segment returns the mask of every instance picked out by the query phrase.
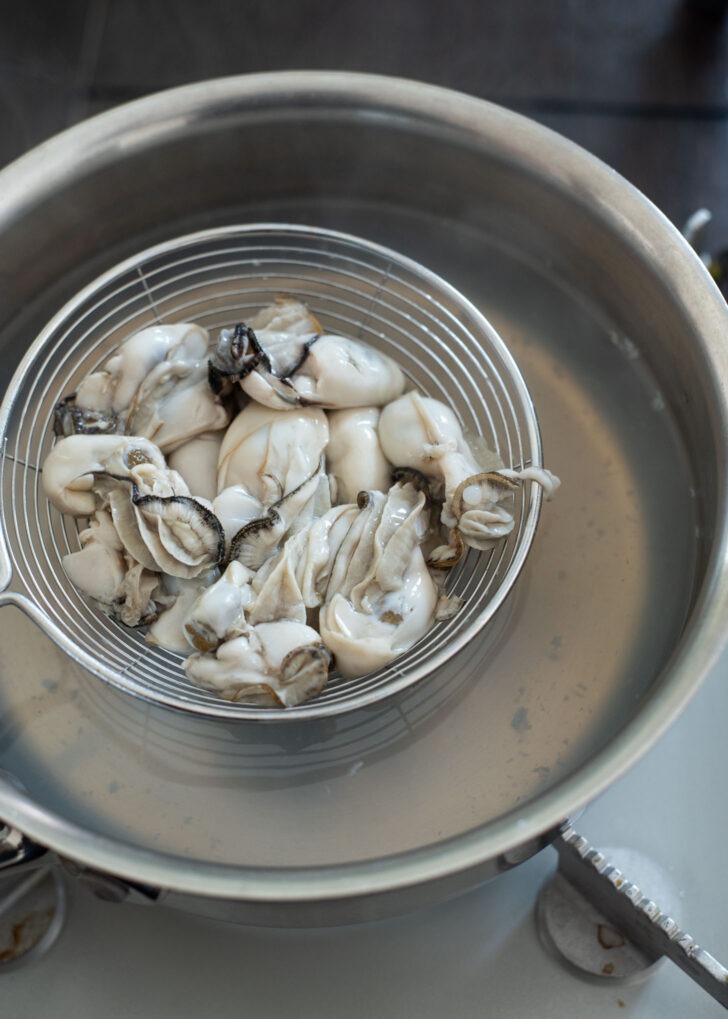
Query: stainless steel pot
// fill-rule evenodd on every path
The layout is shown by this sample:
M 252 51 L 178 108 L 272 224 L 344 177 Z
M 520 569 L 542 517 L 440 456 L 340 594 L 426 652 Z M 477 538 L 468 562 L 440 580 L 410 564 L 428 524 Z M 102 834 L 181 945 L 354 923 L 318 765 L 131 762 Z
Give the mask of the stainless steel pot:
M 1 817 L 12 827 L 66 859 L 104 895 L 155 901 L 244 922 L 286 925 L 345 922 L 399 912 L 477 884 L 542 847 L 564 821 L 634 763 L 678 715 L 724 645 L 726 609 L 726 456 L 728 371 L 725 304 L 696 255 L 650 203 L 605 166 L 562 138 L 501 108 L 426 85 L 362 75 L 292 73 L 235 78 L 189 86 L 130 104 L 75 127 L 16 162 L 0 175 L 0 340 L 7 379 L 35 334 L 68 297 L 106 268 L 153 242 L 213 225 L 267 220 L 297 222 L 349 231 L 399 250 L 447 278 L 491 318 L 523 369 L 539 413 L 547 462 L 564 480 L 513 596 L 488 630 L 436 676 L 379 707 L 332 720 L 280 726 L 234 725 L 181 717 L 111 690 L 64 659 L 14 608 L 0 614 Z

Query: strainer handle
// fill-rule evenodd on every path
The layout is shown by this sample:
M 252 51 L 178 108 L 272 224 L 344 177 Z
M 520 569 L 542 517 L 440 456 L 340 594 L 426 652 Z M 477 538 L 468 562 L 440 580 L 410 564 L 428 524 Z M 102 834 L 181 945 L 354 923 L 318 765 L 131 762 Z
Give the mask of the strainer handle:
M 12 594 L 8 590 L 13 574 L 12 563 L 7 544 L 4 514 L 2 511 L 2 506 L 0 503 L 0 605 L 7 603 L 6 595 Z M 0 481 L 4 471 L 5 459 L 3 455 L 0 470 Z

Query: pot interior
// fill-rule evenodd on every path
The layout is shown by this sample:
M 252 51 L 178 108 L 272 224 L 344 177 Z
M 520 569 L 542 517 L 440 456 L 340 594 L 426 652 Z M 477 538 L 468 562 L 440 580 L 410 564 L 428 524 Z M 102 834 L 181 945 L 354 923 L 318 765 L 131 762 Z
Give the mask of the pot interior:
M 213 225 L 267 221 L 300 223 L 346 231 L 395 249 L 448 279 L 490 319 L 515 356 L 533 396 L 542 432 L 545 462 L 563 481 L 555 500 L 544 505 L 534 546 L 514 592 L 485 632 L 437 675 L 383 704 L 332 719 L 280 725 L 232 724 L 186 717 L 114 691 L 67 660 L 14 608 L 0 611 L 0 766 L 17 777 L 41 811 L 115 841 L 121 863 L 128 848 L 167 852 L 183 861 L 269 868 L 328 867 L 430 848 L 488 828 L 506 816 L 523 817 L 548 802 L 554 814 L 569 804 L 568 786 L 589 762 L 603 761 L 672 680 L 668 665 L 687 629 L 709 567 L 722 483 L 716 424 L 723 412 L 711 363 L 673 286 L 675 267 L 648 250 L 624 209 L 639 210 L 674 246 L 677 242 L 643 200 L 588 157 L 531 124 L 485 105 L 452 99 L 452 117 L 381 100 L 279 93 L 254 102 L 230 89 L 225 102 L 198 89 L 177 100 L 177 122 L 152 101 L 129 117 L 106 115 L 74 137 L 78 159 L 68 173 L 55 175 L 51 159 L 33 197 L 4 210 L 0 263 L 5 282 L 0 307 L 0 344 L 6 381 L 31 340 L 67 297 L 117 261 L 156 241 Z M 52 143 L 64 160 L 74 131 Z M 625 200 L 617 214 L 610 206 L 613 195 Z M 649 743 L 650 729 L 631 737 Z

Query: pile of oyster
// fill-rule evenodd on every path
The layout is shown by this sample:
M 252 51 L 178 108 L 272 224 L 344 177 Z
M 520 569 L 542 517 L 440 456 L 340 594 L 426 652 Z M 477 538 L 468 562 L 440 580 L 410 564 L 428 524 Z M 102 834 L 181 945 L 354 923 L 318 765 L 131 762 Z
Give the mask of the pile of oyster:
M 147 641 L 186 655 L 185 668 L 190 680 L 230 700 L 263 705 L 295 706 L 321 693 L 333 664 L 345 678 L 371 673 L 406 651 L 438 620 L 457 612 L 458 602 L 444 594 L 443 577 L 469 547 L 485 550 L 511 531 L 515 520 L 507 504 L 521 480 L 536 481 L 549 492 L 559 483 L 547 470 L 509 470 L 487 449 L 474 454 L 449 407 L 406 388 L 406 379 L 395 361 L 359 341 L 326 333 L 301 302 L 282 298 L 245 323 L 222 331 L 214 343 L 202 327 L 189 323 L 153 326 L 135 334 L 55 409 L 57 439 L 43 466 L 43 487 L 54 507 L 79 519 L 80 550 L 64 556 L 63 565 L 72 583 L 128 627 L 147 627 Z

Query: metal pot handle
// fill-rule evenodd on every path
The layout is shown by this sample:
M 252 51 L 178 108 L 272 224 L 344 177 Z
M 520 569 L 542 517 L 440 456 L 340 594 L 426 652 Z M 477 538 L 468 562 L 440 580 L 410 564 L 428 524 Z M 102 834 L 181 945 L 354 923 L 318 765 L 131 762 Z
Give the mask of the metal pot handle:
M 163 890 L 136 882 L 124 880 L 76 863 L 69 859 L 53 857 L 54 861 L 98 898 L 108 902 L 133 902 L 139 904 L 152 904 L 161 901 L 165 894 Z M 30 839 L 18 830 L 0 821 L 0 874 L 36 861 L 49 854 L 49 850 Z
M 77 658 L 72 645 L 62 630 L 56 625 L 48 614 L 30 597 L 24 591 L 11 588 L 14 574 L 14 563 L 8 536 L 8 529 L 5 517 L 5 501 L 0 499 L 0 607 L 12 605 L 19 609 L 35 623 L 56 645 L 73 658 Z M 5 437 L 0 452 L 0 491 L 4 492 L 6 484 L 6 463 L 16 459 L 7 452 L 7 437 Z M 34 470 L 38 469 L 29 464 L 22 464 L 26 468 Z M 2 831 L 2 823 L 0 819 L 0 831 Z
M 642 894 L 639 888 L 628 880 L 601 852 L 594 848 L 569 825 L 553 843 L 559 857 L 558 873 L 593 907 L 653 963 L 662 957 L 669 958 L 724 1007 L 728 1010 L 728 970 L 695 942 L 694 938 L 679 927 L 678 923 Z

